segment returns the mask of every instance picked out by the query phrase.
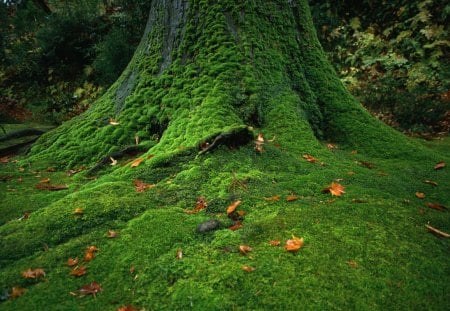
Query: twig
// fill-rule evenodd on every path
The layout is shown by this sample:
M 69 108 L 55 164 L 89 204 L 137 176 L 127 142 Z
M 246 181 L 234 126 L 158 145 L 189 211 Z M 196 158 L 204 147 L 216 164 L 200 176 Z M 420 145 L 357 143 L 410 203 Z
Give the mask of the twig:
M 445 238 L 449 238 L 450 236 L 450 234 L 446 233 L 435 228 L 429 225 L 425 225 L 426 228 L 432 233 L 440 236 Z

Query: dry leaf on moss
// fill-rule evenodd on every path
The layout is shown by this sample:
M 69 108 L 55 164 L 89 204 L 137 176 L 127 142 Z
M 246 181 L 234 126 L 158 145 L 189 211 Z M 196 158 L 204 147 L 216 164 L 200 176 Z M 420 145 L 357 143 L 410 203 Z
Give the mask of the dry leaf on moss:
M 292 239 L 287 240 L 285 245 L 285 249 L 288 251 L 293 252 L 298 251 L 304 244 L 304 239 L 293 236 L 292 235 Z
M 242 201 L 238 200 L 234 202 L 227 208 L 227 215 L 228 215 L 232 214 L 236 209 L 238 205 L 239 206 L 241 202 Z

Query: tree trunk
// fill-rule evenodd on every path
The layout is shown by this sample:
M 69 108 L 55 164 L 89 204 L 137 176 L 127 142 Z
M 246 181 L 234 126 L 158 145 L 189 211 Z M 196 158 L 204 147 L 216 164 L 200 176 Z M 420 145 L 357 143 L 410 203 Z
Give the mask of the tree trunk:
M 43 137 L 33 149 L 32 154 L 39 158 L 50 158 L 66 166 L 72 166 L 81 163 L 91 164 L 109 153 L 133 144 L 137 135 L 140 142 L 153 146 L 149 153 L 171 153 L 187 148 L 195 148 L 210 137 L 241 127 L 251 127 L 255 133 L 262 132 L 267 137 L 275 136 L 279 145 L 296 152 L 308 152 L 321 147 L 320 141 L 327 140 L 362 151 L 392 157 L 405 154 L 412 147 L 402 136 L 371 117 L 357 101 L 347 92 L 328 62 L 315 33 L 307 1 L 229 1 L 219 4 L 179 0 L 174 1 L 154 0 L 152 4 L 146 29 L 141 42 L 130 64 L 118 80 L 101 99 L 95 102 L 90 110 Z M 117 121 L 119 125 L 110 125 L 109 119 Z

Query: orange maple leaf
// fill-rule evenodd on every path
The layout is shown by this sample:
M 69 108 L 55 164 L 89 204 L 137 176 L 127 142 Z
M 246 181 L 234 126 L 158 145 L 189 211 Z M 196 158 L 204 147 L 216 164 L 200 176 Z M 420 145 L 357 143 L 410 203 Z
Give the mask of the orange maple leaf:
M 269 244 L 272 246 L 279 246 L 281 242 L 278 240 L 272 240 L 268 242 L 270 243 Z
M 344 192 L 345 194 L 345 187 L 338 183 L 332 182 L 332 184 L 321 191 L 324 193 L 330 193 L 334 196 L 341 196 Z
M 77 265 L 79 261 L 78 258 L 78 257 L 74 259 L 73 258 L 69 258 L 66 263 L 66 265 L 70 267 L 73 266 Z
M 305 239 L 296 237 L 294 235 L 291 237 L 293 238 L 286 241 L 285 248 L 287 251 L 293 252 L 297 251 L 302 247 L 304 243 L 304 240 Z
M 236 209 L 238 205 L 239 206 L 241 202 L 242 201 L 238 200 L 234 202 L 227 208 L 227 215 L 228 215 L 232 214 Z

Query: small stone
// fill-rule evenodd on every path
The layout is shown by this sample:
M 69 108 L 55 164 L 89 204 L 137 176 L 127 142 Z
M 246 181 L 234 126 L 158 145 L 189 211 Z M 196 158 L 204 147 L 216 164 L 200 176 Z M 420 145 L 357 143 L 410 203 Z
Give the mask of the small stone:
M 219 221 L 214 219 L 210 219 L 202 223 L 197 226 L 197 232 L 200 233 L 204 233 L 218 229 L 220 225 L 220 223 Z

